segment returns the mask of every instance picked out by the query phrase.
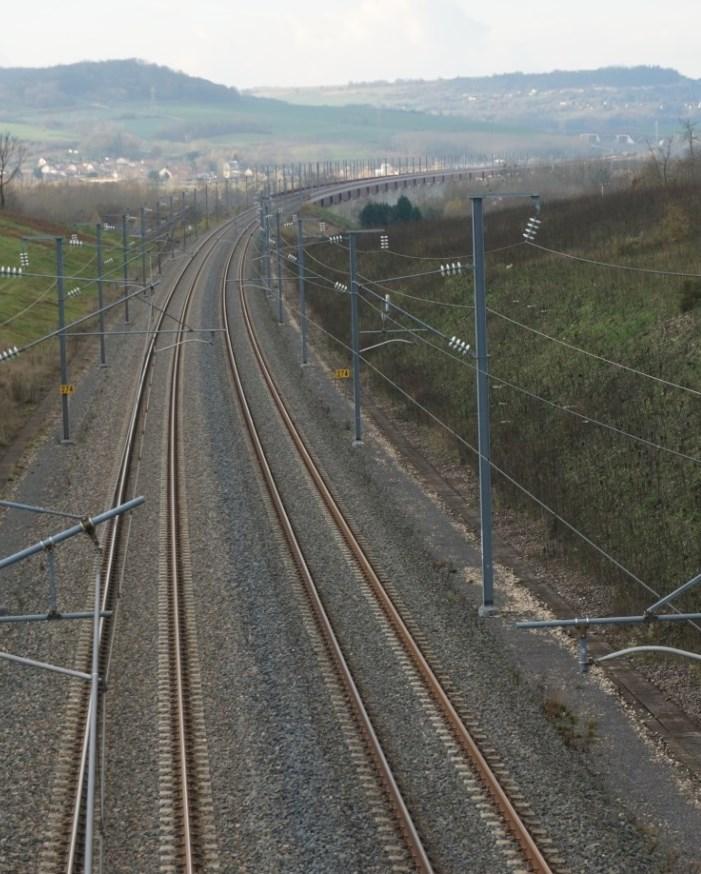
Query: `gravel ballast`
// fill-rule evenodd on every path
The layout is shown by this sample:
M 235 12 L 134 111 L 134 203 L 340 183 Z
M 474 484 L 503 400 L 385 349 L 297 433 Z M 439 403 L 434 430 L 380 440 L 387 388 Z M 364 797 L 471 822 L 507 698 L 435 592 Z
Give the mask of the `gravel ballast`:
M 384 574 L 391 578 L 401 603 L 427 637 L 441 667 L 465 698 L 493 745 L 504 755 L 510 772 L 571 867 L 583 871 L 692 871 L 699 864 L 698 829 L 701 822 L 692 784 L 652 747 L 611 690 L 599 680 L 579 676 L 571 647 L 555 638 L 515 632 L 513 623 L 527 602 L 516 581 L 501 569 L 496 584 L 509 593 L 506 612 L 485 622 L 477 619 L 479 563 L 474 541 L 450 523 L 371 432 L 366 432 L 363 448 L 351 448 L 351 409 L 317 361 L 311 369 L 298 367 L 298 334 L 292 326 L 276 326 L 267 303 L 259 296 L 255 302 L 264 346 L 298 424 L 302 426 L 357 528 L 365 535 Z M 560 696 L 567 689 L 566 709 L 572 707 L 580 728 L 590 719 L 592 740 L 587 749 L 573 748 L 543 713 L 545 703 Z
M 126 432 L 129 405 L 138 375 L 144 341 L 144 335 L 111 337 L 107 344 L 108 368 L 91 367 L 80 377 L 73 362 L 73 378 L 78 390 L 71 399 L 71 445 L 59 445 L 60 414 L 58 400 L 55 414 L 18 469 L 15 481 L 3 490 L 3 495 L 28 504 L 51 507 L 71 513 L 96 514 L 111 504 L 118 455 Z M 3 800 L 0 821 L 0 872 L 34 871 L 47 833 L 53 781 L 69 685 L 80 681 L 1 661 L 0 668 L 3 696 L 0 712 L 1 749 L 0 764 L 0 796 Z M 0 626 L 1 649 L 64 666 L 72 666 L 80 630 L 78 621 Z M 59 581 L 59 610 L 91 610 L 93 598 L 94 549 L 86 537 L 78 537 L 58 547 L 56 563 Z M 45 557 L 38 556 L 2 572 L 0 603 L 7 612 L 45 612 L 48 607 L 48 582 Z M 69 526 L 72 521 L 9 510 L 0 511 L 0 553 L 5 555 Z M 146 328 L 147 307 L 131 302 L 132 327 L 137 330 Z M 134 513 L 134 530 L 138 532 L 151 508 L 147 505 Z M 121 328 L 121 313 L 113 321 L 114 328 Z M 165 292 L 167 277 L 158 295 Z
M 271 303 L 257 290 L 248 291 L 269 361 L 315 453 L 408 621 L 421 630 L 433 659 L 485 733 L 572 872 L 688 874 L 700 870 L 698 838 L 701 819 L 695 787 L 654 747 L 599 673 L 581 677 L 568 639 L 514 631 L 513 622 L 534 606 L 514 576 L 498 567 L 497 583 L 504 607 L 496 617 L 477 619 L 479 555 L 473 538 L 451 521 L 370 427 L 362 447 L 351 447 L 352 410 L 317 358 L 304 370 L 298 365 L 299 337 L 292 324 L 276 325 Z M 217 335 L 212 345 L 193 343 L 185 348 L 184 425 L 187 503 L 209 764 L 221 870 L 268 872 L 380 872 L 410 870 L 363 756 L 303 601 L 294 569 L 274 528 L 270 507 L 253 472 L 250 449 L 227 369 L 223 339 Z M 169 353 L 157 357 L 136 492 L 147 494 L 147 505 L 134 515 L 107 700 L 106 871 L 158 871 L 157 592 L 162 436 Z M 458 778 L 429 723 L 422 723 L 401 659 L 383 646 L 383 633 L 338 541 L 324 537 L 323 515 L 304 474 L 287 466 L 289 443 L 259 386 L 253 392 L 283 493 L 311 562 L 319 571 L 350 661 L 366 674 L 380 660 L 387 683 L 366 682 L 363 691 L 396 759 L 423 769 L 406 787 L 409 797 L 427 811 L 421 822 L 427 833 L 452 835 L 433 847 L 439 871 L 511 872 L 488 827 L 464 807 Z M 3 686 L 0 771 L 0 871 L 31 871 L 42 841 L 67 679 L 0 662 Z M 128 338 L 113 341 L 115 367 L 88 372 L 76 395 L 75 446 L 41 445 L 16 490 L 16 500 L 95 512 L 110 499 L 115 440 L 126 425 L 125 399 L 134 381 L 141 352 L 116 359 L 118 350 L 134 350 Z M 55 623 L 0 628 L 3 649 L 69 665 L 77 629 Z M 81 609 L 88 605 L 94 553 L 86 540 L 58 552 L 63 607 Z M 46 608 L 47 581 L 38 559 L 3 574 L 0 604 L 13 612 Z M 0 517 L 0 553 L 5 554 L 62 527 L 59 521 L 4 512 Z M 219 325 L 219 279 L 228 247 L 220 246 L 191 310 L 191 324 Z M 419 726 L 429 755 L 420 762 L 411 730 Z M 245 349 L 240 318 L 236 315 L 236 343 Z M 545 716 L 561 707 L 560 722 Z

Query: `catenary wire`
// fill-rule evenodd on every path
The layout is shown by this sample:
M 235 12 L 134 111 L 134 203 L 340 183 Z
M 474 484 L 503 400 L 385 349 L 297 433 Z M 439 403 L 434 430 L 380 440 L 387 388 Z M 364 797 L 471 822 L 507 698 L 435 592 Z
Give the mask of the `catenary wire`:
M 548 248 L 534 242 L 528 241 L 523 242 L 532 248 L 540 250 L 555 256 L 583 263 L 606 268 L 652 275 L 685 278 L 701 278 L 701 274 L 697 273 L 693 273 L 670 271 L 604 262 Z
M 539 336 L 569 349 L 593 358 L 609 365 L 646 378 L 661 384 L 687 392 L 696 396 L 701 396 L 701 391 L 688 386 L 664 379 L 624 364 L 602 356 L 536 329 L 498 311 L 488 306 L 487 311 L 491 314 Z
M 484 459 L 477 448 L 471 444 L 450 426 L 429 410 L 378 368 L 361 355 L 362 362 L 375 372 L 393 388 L 466 447 L 477 457 L 488 461 L 491 467 L 535 503 L 566 527 L 629 578 L 656 598 L 662 597 L 660 593 L 624 565 L 574 525 L 567 520 L 510 475 L 491 459 Z M 349 346 L 315 321 L 307 317 L 308 322 L 346 350 L 352 352 Z M 696 630 L 701 632 L 701 626 L 695 622 L 688 621 Z M 683 612 L 674 605 L 669 604 L 676 613 Z M 298 310 L 293 305 L 293 310 L 299 318 Z
M 565 405 L 559 404 L 506 379 L 493 374 L 489 374 L 490 381 L 495 384 L 503 385 L 530 398 L 576 418 L 587 424 L 591 424 L 654 449 L 694 463 L 701 465 L 701 458 L 696 457 L 665 446 L 580 412 Z M 462 357 L 455 356 L 450 350 L 443 349 L 422 336 L 415 335 L 419 341 L 463 366 L 475 371 L 476 366 Z M 359 298 L 378 315 L 382 314 L 381 306 L 377 307 L 362 298 Z M 398 327 L 404 327 L 399 321 L 388 314 L 387 319 Z M 447 338 L 443 332 L 429 325 L 433 332 Z M 405 311 L 404 315 L 419 322 L 410 312 Z M 381 304 L 382 300 L 379 296 L 375 295 Z M 371 289 L 366 289 L 369 293 L 374 294 Z

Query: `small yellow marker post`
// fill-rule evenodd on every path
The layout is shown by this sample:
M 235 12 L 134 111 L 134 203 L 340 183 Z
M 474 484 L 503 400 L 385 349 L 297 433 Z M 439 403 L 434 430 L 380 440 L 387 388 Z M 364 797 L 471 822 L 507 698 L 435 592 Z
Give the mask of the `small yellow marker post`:
M 351 370 L 348 368 L 339 368 L 334 371 L 334 379 L 349 379 L 351 375 Z

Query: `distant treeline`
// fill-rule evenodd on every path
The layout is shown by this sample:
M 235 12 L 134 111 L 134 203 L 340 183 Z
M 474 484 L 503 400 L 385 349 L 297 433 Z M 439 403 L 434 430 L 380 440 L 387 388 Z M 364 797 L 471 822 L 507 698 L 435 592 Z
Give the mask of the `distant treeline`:
M 135 59 L 87 62 L 36 69 L 30 68 L 0 68 L 0 106 L 21 105 L 26 108 L 69 106 L 90 102 L 106 103 L 124 101 L 174 101 L 216 103 L 238 102 L 239 96 L 237 89 L 213 83 L 205 79 L 189 76 L 166 67 L 148 63 Z
M 383 227 L 387 225 L 402 222 L 419 221 L 422 217 L 420 210 L 403 194 L 394 206 L 384 202 L 380 203 L 371 201 L 364 207 L 360 214 L 360 225 L 365 228 L 376 227 Z
M 585 88 L 591 86 L 628 87 L 657 87 L 696 81 L 684 76 L 674 69 L 655 66 L 638 65 L 634 67 L 612 66 L 590 70 L 576 70 L 570 71 L 556 70 L 545 73 L 527 73 L 517 72 L 478 77 L 456 77 L 443 82 L 480 90 L 513 90 L 520 91 L 534 88 L 546 90 L 555 90 L 571 88 Z M 397 79 L 396 84 L 434 84 L 434 80 L 425 80 Z M 349 87 L 391 84 L 384 80 L 366 82 L 350 82 Z

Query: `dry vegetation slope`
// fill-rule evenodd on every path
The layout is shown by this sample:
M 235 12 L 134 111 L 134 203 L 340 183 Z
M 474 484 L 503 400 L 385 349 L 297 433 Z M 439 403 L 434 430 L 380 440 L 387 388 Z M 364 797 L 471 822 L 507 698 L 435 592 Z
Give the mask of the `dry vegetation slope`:
M 510 248 L 488 255 L 488 283 L 493 457 L 498 466 L 655 589 L 667 591 L 698 572 L 701 561 L 701 463 L 701 418 L 699 414 L 701 383 L 701 279 L 616 270 L 557 257 L 519 243 L 528 210 L 520 209 L 487 214 L 487 249 Z M 683 273 L 701 273 L 697 242 L 701 225 L 701 185 L 644 188 L 544 204 L 539 244 L 605 262 Z M 425 419 L 420 404 L 476 446 L 474 376 L 471 363 L 450 358 L 439 339 L 433 349 L 420 339 L 411 346 L 394 344 L 367 354 L 368 361 L 417 402 L 404 401 L 407 416 Z M 652 596 L 501 476 L 496 476 L 499 503 L 528 512 L 544 524 L 547 549 L 588 568 L 606 589 L 609 609 L 628 613 L 651 603 Z M 447 279 L 432 275 L 385 286 L 394 300 L 449 335 L 456 334 L 473 343 L 472 282 L 470 275 Z M 452 260 L 471 251 L 469 223 L 462 218 L 391 227 L 392 251 Z M 348 344 L 348 297 L 310 284 L 309 292 L 316 318 Z M 398 276 L 435 269 L 439 261 L 418 261 L 370 250 L 360 253 L 360 272 L 369 277 Z M 345 269 L 346 253 L 335 247 L 318 247 L 310 252 L 339 271 Z M 361 309 L 363 328 L 380 327 L 376 304 L 367 297 Z M 400 397 L 384 378 L 367 366 L 373 389 Z M 462 460 L 474 464 L 474 453 L 453 441 Z M 311 259 L 309 267 L 336 279 L 340 278 Z M 699 609 L 701 595 L 697 592 L 683 606 Z M 566 341 L 560 345 L 526 328 Z M 631 370 L 616 368 L 602 358 L 626 364 Z M 672 640 L 680 631 L 669 627 L 664 633 Z M 668 382 L 691 387 L 695 393 L 672 387 Z

